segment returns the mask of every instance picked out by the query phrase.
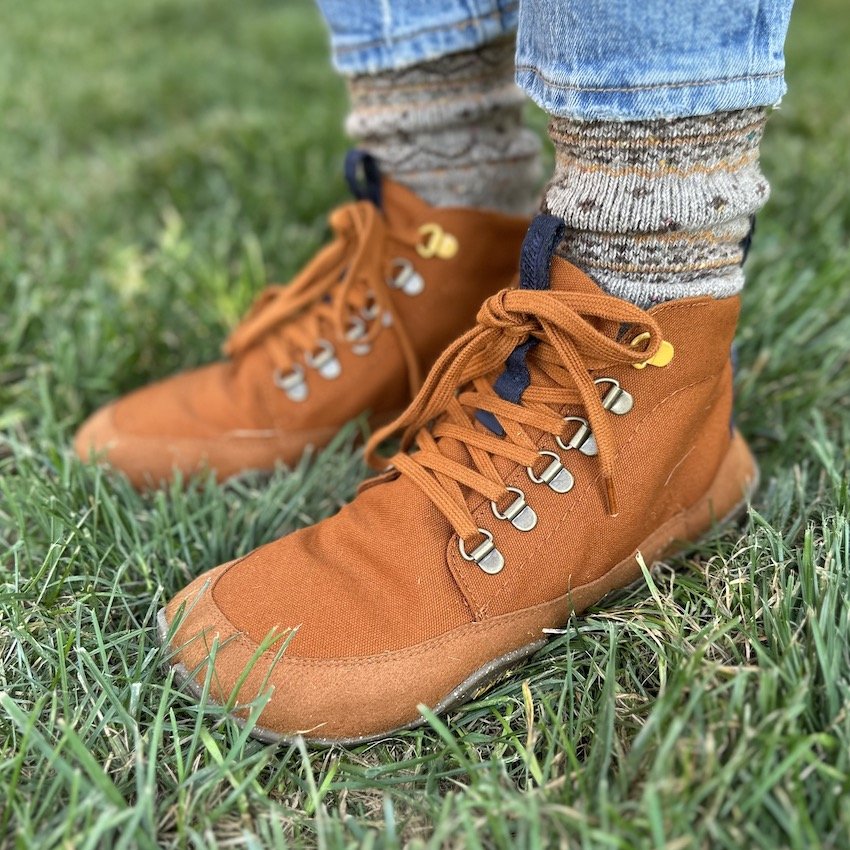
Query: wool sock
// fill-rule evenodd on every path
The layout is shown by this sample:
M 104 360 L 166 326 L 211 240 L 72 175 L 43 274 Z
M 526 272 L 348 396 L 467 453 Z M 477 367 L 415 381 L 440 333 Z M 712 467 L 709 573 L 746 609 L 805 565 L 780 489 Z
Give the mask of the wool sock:
M 347 132 L 377 159 L 384 173 L 410 188 L 433 205 L 489 208 L 513 214 L 530 214 L 539 201 L 540 143 L 536 135 L 523 127 L 522 114 L 525 97 L 514 82 L 514 39 L 502 39 L 475 50 L 453 54 L 396 71 L 351 77 L 348 81 L 352 108 L 346 123 Z
M 561 118 L 552 119 L 549 130 L 556 152 L 555 174 L 545 190 L 544 210 L 565 219 L 567 230 L 557 252 L 587 272 L 604 290 L 644 307 L 671 299 L 700 295 L 725 297 L 741 291 L 744 280 L 742 267 L 754 215 L 768 199 L 769 187 L 759 167 L 759 146 L 766 118 L 766 109 L 759 108 L 668 120 L 585 122 Z

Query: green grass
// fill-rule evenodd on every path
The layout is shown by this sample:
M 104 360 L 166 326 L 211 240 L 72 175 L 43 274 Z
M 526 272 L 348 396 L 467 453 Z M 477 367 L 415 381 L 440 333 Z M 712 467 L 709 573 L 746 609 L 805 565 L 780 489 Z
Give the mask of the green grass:
M 763 157 L 775 194 L 759 225 L 740 339 L 739 422 L 761 457 L 764 484 L 745 527 L 725 531 L 568 627 L 526 667 L 444 721 L 356 751 L 268 747 L 250 739 L 213 707 L 197 705 L 162 675 L 153 619 L 158 605 L 201 570 L 331 512 L 351 496 L 364 470 L 348 439 L 290 474 L 139 496 L 120 480 L 76 463 L 67 447 L 75 425 L 97 404 L 148 379 L 214 357 L 225 332 L 267 277 L 286 279 L 325 237 L 324 212 L 344 196 L 339 169 L 344 88 L 330 73 L 322 24 L 306 2 L 167 0 L 130 3 L 0 0 L 0 592 L 0 846 L 5 848 L 328 847 L 801 848 L 850 847 L 850 265 L 850 108 L 846 54 L 850 25 L 843 0 L 800 3 L 789 41 L 790 95 L 770 126 Z

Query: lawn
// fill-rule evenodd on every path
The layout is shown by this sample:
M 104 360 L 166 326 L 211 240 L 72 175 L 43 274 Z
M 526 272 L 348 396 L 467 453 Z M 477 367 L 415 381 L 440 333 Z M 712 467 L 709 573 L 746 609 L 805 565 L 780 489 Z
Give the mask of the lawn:
M 152 0 L 134 4 L 92 0 L 0 1 L 0 616 L 0 848 L 321 847 L 808 848 L 850 848 L 850 105 L 850 21 L 844 0 L 808 0 L 795 11 L 788 53 L 790 94 L 771 122 L 763 154 L 774 197 L 760 219 L 739 339 L 738 421 L 762 460 L 763 486 L 744 525 L 725 530 L 565 628 L 532 662 L 441 723 L 354 750 L 263 746 L 210 706 L 198 706 L 163 674 L 154 621 L 158 606 L 199 571 L 338 509 L 366 473 L 347 433 L 328 451 L 266 481 L 247 477 L 221 488 L 206 481 L 141 497 L 117 477 L 80 465 L 68 451 L 72 430 L 94 406 L 144 381 L 215 357 L 222 337 L 267 279 L 286 280 L 325 238 L 325 211 L 345 196 L 340 166 L 345 89 L 330 72 L 322 23 L 306 0 Z

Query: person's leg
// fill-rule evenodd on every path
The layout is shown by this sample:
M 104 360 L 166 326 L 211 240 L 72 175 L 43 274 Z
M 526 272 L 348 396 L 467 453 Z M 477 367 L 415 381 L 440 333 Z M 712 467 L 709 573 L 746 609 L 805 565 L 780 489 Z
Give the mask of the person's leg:
M 411 0 L 351 4 L 340 0 L 318 0 L 331 32 L 334 65 L 348 78 L 352 109 L 346 124 L 350 136 L 377 158 L 382 171 L 435 205 L 484 207 L 511 213 L 527 213 L 536 205 L 540 142 L 522 123 L 524 96 L 514 83 L 514 34 L 518 5 L 516 0 L 446 0 L 425 4 Z
M 556 149 L 556 171 L 547 188 L 544 209 L 562 218 L 568 227 L 559 252 L 587 272 L 606 290 L 644 306 L 664 300 L 700 294 L 731 295 L 743 287 L 742 263 L 753 216 L 768 198 L 768 185 L 758 166 L 759 145 L 768 108 L 777 103 L 785 92 L 783 46 L 792 0 L 701 0 L 645 0 L 641 3 L 614 4 L 599 0 L 524 0 L 520 13 L 516 79 L 551 116 L 550 133 Z

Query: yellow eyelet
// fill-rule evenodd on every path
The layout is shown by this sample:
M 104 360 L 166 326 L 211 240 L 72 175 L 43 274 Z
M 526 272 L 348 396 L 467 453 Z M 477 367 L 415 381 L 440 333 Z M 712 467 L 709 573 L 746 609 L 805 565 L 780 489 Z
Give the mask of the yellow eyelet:
M 643 369 L 648 365 L 652 365 L 658 367 L 665 367 L 674 359 L 674 348 L 672 344 L 666 340 L 662 340 L 660 347 L 656 354 L 652 357 L 643 362 L 632 364 L 635 369 Z M 631 347 L 636 347 L 640 344 L 649 340 L 651 336 L 649 332 L 644 332 L 633 339 L 630 343 Z
M 450 259 L 457 254 L 459 247 L 457 238 L 451 234 L 444 231 L 442 227 L 435 223 L 429 223 L 419 227 L 419 232 L 423 237 L 423 241 L 416 246 L 416 252 L 425 259 L 436 257 L 443 259 Z

